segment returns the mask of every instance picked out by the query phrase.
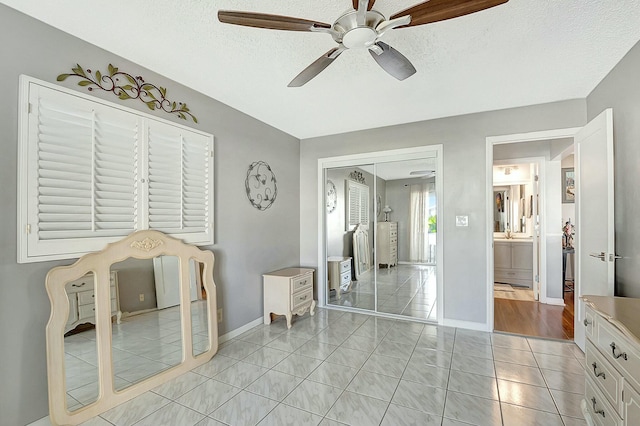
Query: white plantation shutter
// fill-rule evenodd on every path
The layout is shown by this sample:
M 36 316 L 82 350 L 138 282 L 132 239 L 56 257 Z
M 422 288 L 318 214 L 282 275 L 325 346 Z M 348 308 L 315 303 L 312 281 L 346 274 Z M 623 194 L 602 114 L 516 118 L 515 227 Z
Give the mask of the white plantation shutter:
M 148 131 L 149 139 L 148 175 L 149 179 L 149 199 L 148 218 L 149 228 L 159 230 L 179 237 L 188 242 L 195 243 L 208 239 L 211 229 L 211 163 L 210 159 L 212 150 L 211 138 L 198 133 L 157 122 L 150 122 Z
M 174 232 L 181 229 L 182 219 L 182 140 L 179 130 L 160 123 L 153 123 L 148 129 L 149 141 L 148 173 L 149 189 L 149 228 L 166 232 Z
M 369 187 L 354 181 L 346 180 L 346 195 L 347 199 L 346 218 L 346 231 L 351 231 L 360 223 L 368 225 L 369 221 Z
M 126 236 L 137 229 L 140 191 L 138 187 L 139 177 L 139 160 L 138 156 L 139 142 L 139 119 L 131 114 L 125 114 L 119 111 L 97 112 L 96 119 L 94 158 L 94 203 L 93 207 L 94 217 L 94 231 L 100 236 Z
M 70 258 L 103 248 L 105 244 L 119 239 L 138 229 L 158 229 L 190 243 L 213 244 L 213 136 L 172 124 L 148 118 L 143 114 L 135 112 L 43 83 L 26 79 L 23 83 L 21 99 L 29 107 L 22 110 L 21 121 L 18 222 L 19 232 L 18 261 L 23 262 Z
M 195 133 L 185 133 L 183 137 L 182 159 L 183 163 L 183 204 L 182 208 L 183 220 L 183 233 L 198 234 L 210 232 L 210 228 L 212 209 L 211 210 L 212 177 L 210 160 L 213 149 L 209 138 Z

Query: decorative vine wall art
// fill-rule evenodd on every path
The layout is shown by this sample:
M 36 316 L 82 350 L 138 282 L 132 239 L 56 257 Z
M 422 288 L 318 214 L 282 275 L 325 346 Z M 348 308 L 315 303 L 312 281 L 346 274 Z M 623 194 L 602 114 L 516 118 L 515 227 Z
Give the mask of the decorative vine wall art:
M 274 203 L 277 196 L 277 184 L 275 175 L 268 164 L 263 161 L 256 161 L 249 166 L 245 182 L 245 187 L 247 196 L 252 206 L 261 211 L 266 210 Z
M 349 176 L 350 179 L 362 184 L 366 184 L 365 179 L 361 171 L 354 171 L 350 173 Z
M 72 69 L 73 73 L 67 73 L 61 74 L 57 77 L 57 81 L 63 81 L 70 77 L 78 77 L 81 79 L 78 83 L 79 86 L 86 87 L 88 91 L 99 89 L 112 93 L 122 100 L 133 99 L 138 99 L 147 105 L 150 110 L 162 110 L 170 114 L 176 115 L 180 118 L 186 120 L 188 115 L 196 124 L 198 122 L 196 117 L 191 113 L 186 103 L 171 101 L 166 97 L 167 93 L 167 89 L 147 82 L 140 76 L 134 76 L 128 73 L 121 71 L 116 67 L 111 64 L 108 65 L 108 74 L 103 74 L 98 70 L 94 72 L 90 69 L 85 70 L 78 64 Z

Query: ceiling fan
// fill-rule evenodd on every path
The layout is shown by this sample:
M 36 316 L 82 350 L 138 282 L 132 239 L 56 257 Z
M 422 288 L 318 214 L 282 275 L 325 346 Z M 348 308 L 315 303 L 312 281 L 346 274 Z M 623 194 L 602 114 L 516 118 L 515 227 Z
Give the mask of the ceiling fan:
M 341 16 L 332 24 L 285 16 L 250 12 L 219 10 L 218 19 L 223 23 L 269 29 L 326 33 L 331 35 L 338 45 L 324 54 L 305 69 L 290 82 L 288 87 L 300 87 L 315 77 L 326 68 L 342 53 L 348 49 L 368 49 L 374 60 L 388 73 L 400 81 L 414 74 L 416 70 L 408 59 L 380 39 L 388 30 L 426 24 L 454 18 L 481 11 L 507 2 L 509 0 L 428 0 L 393 15 L 388 19 L 373 8 L 375 0 L 352 0 L 353 7 Z

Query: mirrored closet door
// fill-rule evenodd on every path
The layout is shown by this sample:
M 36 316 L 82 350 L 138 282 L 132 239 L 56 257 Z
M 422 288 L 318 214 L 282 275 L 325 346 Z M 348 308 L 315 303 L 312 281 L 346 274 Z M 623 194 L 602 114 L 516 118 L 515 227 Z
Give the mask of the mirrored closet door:
M 373 161 L 360 162 L 354 161 L 350 164 L 323 168 L 325 207 L 324 216 L 326 268 L 325 302 L 329 306 L 375 312 L 392 316 L 406 316 L 427 321 L 437 321 L 438 246 L 440 245 L 437 222 L 438 216 L 438 152 L 434 152 L 408 159 L 394 160 L 393 156 L 378 158 Z

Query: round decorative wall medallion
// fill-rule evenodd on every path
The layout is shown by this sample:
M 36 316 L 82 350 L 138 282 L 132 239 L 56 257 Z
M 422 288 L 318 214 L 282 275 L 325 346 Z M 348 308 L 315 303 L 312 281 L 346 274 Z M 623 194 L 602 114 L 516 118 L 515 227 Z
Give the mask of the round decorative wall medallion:
M 263 161 L 256 161 L 249 166 L 245 183 L 246 194 L 252 206 L 261 211 L 265 210 L 271 206 L 275 201 L 277 194 L 277 185 L 275 175 L 268 164 Z
M 327 213 L 332 213 L 336 209 L 337 203 L 337 193 L 336 188 L 334 184 L 331 180 L 327 180 L 326 185 L 326 192 L 327 190 L 326 199 Z

